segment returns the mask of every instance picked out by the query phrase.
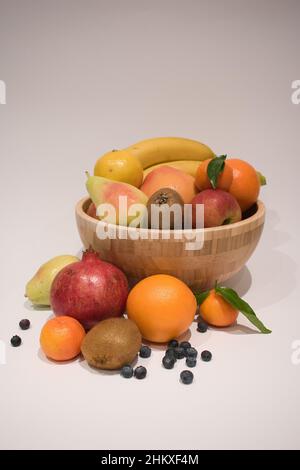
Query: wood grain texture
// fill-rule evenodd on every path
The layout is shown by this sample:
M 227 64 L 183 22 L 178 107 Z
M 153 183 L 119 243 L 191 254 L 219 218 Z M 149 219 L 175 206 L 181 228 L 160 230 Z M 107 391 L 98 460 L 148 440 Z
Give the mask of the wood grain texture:
M 99 239 L 97 235 L 97 224 L 107 225 L 87 215 L 86 211 L 90 203 L 90 198 L 84 198 L 76 205 L 76 219 L 80 237 L 85 248 L 91 247 L 99 253 L 102 259 L 118 266 L 127 274 L 129 281 L 133 284 L 146 277 L 153 274 L 163 273 L 173 275 L 181 279 L 194 289 L 205 289 L 213 286 L 216 280 L 221 282 L 229 278 L 240 270 L 245 264 L 255 249 L 260 238 L 263 229 L 265 216 L 265 206 L 260 200 L 257 204 L 257 210 L 251 217 L 234 224 L 218 227 L 204 229 L 202 233 L 204 238 L 202 249 L 190 250 L 185 249 L 189 240 L 182 230 L 182 239 L 175 239 L 173 232 L 170 239 L 163 239 L 162 231 L 156 231 L 157 239 L 143 239 L 133 240 L 129 238 L 128 228 L 122 227 L 123 236 L 127 235 L 128 239 L 122 239 L 122 234 L 117 233 L 116 239 Z M 143 230 L 137 229 L 141 237 Z M 148 230 L 144 230 L 144 236 L 147 235 Z

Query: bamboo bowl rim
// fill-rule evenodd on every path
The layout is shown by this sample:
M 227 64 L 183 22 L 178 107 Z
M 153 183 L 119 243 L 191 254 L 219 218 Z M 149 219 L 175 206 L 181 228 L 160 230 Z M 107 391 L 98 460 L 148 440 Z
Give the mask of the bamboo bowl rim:
M 241 228 L 245 228 L 247 225 L 251 225 L 257 223 L 258 225 L 260 220 L 262 224 L 265 216 L 265 207 L 264 203 L 259 199 L 256 204 L 257 204 L 257 208 L 256 212 L 252 215 L 240 221 L 231 224 L 208 228 L 192 229 L 187 229 L 177 230 L 177 232 L 182 232 L 183 234 L 186 232 L 191 233 L 204 232 L 205 236 L 210 239 L 213 235 L 217 236 L 223 234 L 225 234 L 228 230 L 228 234 L 234 235 L 235 232 L 240 232 Z M 78 201 L 75 208 L 76 216 L 95 226 L 95 231 L 98 224 L 100 223 L 107 225 L 107 223 L 96 219 L 90 216 L 85 212 L 84 207 L 89 201 L 91 202 L 90 197 L 84 197 Z M 163 233 L 163 230 L 155 229 L 135 228 L 139 232 L 143 231 L 154 230 L 158 233 Z M 126 231 L 131 228 L 122 226 L 122 229 Z

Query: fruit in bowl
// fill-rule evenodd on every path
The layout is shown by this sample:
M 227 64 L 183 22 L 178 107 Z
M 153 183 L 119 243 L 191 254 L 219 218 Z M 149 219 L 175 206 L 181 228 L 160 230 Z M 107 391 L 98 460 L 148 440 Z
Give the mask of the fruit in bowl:
M 87 179 L 86 186 L 89 194 L 94 204 L 91 208 L 91 212 L 93 217 L 97 216 L 100 220 L 104 220 L 108 223 L 126 226 L 134 223 L 138 226 L 141 222 L 144 216 L 148 199 L 146 195 L 136 187 L 125 183 L 113 181 L 108 179 L 87 174 Z M 94 208 L 97 208 L 96 215 Z M 124 202 L 124 209 L 122 205 Z
M 89 184 L 88 188 L 92 201 L 86 198 L 78 203 L 76 210 L 77 223 L 81 238 L 85 247 L 91 246 L 101 254 L 102 258 L 119 266 L 135 282 L 149 275 L 161 273 L 174 275 L 185 281 L 188 285 L 199 288 L 213 285 L 216 279 L 223 281 L 238 272 L 252 254 L 260 237 L 264 225 L 265 211 L 263 203 L 257 200 L 260 185 L 265 183 L 263 177 L 258 178 L 255 169 L 245 162 L 234 159 L 225 160 L 226 156 L 218 157 L 206 146 L 198 142 L 179 138 L 158 138 L 139 142 L 125 149 L 139 160 L 144 171 L 148 172 L 140 189 L 102 178 L 110 189 L 103 198 L 103 184 Z M 103 202 L 111 201 L 116 208 L 118 196 L 130 192 L 133 204 L 143 202 L 145 207 L 151 205 L 153 196 L 158 190 L 158 196 L 164 190 L 176 192 L 184 203 L 204 203 L 205 213 L 204 230 L 202 230 L 203 246 L 198 244 L 191 246 L 190 239 L 198 233 L 197 229 L 192 229 L 190 235 L 186 230 L 182 230 L 181 236 L 176 239 L 177 231 L 170 230 L 170 237 L 164 240 L 163 231 L 157 230 L 157 240 L 149 235 L 150 231 L 137 229 L 137 238 L 131 238 L 131 231 L 125 226 L 131 224 L 132 219 L 127 217 L 122 235 L 115 229 L 116 236 L 99 239 L 97 233 L 107 230 L 106 220 L 95 220 L 95 209 Z M 190 175 L 196 173 L 196 180 Z M 114 183 L 121 186 L 109 186 Z M 144 213 L 139 220 L 143 220 Z M 162 227 L 159 221 L 158 228 Z
M 210 159 L 203 162 L 198 168 L 195 179 L 195 184 L 200 191 L 207 189 L 216 188 L 228 191 L 238 202 L 243 212 L 250 208 L 257 200 L 259 195 L 261 183 L 265 185 L 265 180 L 263 176 L 254 169 L 254 167 L 247 162 L 240 159 L 226 159 L 226 154 L 213 160 Z
M 155 169 L 147 175 L 140 189 L 149 197 L 150 197 L 155 193 L 162 188 L 169 188 L 177 192 L 182 198 L 184 203 L 186 204 L 190 203 L 197 192 L 197 189 L 195 185 L 195 179 L 190 175 L 182 171 L 172 167 L 166 166 L 162 166 Z
M 204 208 L 204 228 L 221 226 L 222 225 L 231 224 L 240 221 L 242 216 L 241 209 L 236 199 L 229 193 L 220 189 L 208 189 L 203 191 L 202 191 L 195 196 L 192 201 L 192 212 L 193 228 L 197 228 L 196 208 L 198 204 L 203 204 Z
M 148 224 L 149 228 L 158 229 L 182 229 L 184 205 L 182 198 L 177 192 L 169 188 L 162 188 L 153 194 L 149 199 L 147 204 L 148 216 Z
M 100 157 L 97 161 L 94 168 L 94 175 L 97 176 L 129 184 L 138 188 L 141 186 L 143 179 L 143 167 L 139 160 L 127 150 L 113 150 Z

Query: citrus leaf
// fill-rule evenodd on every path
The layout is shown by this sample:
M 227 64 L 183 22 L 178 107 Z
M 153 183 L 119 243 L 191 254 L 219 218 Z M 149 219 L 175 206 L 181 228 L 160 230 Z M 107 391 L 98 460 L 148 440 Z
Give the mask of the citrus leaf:
M 217 286 L 215 289 L 216 293 L 220 294 L 224 299 L 236 309 L 246 316 L 246 318 L 264 334 L 268 334 L 272 332 L 258 319 L 258 318 L 253 310 L 249 304 L 239 297 L 239 296 L 233 289 L 225 287 L 221 287 Z
M 197 304 L 197 305 L 201 305 L 205 299 L 206 299 L 209 294 L 210 291 L 208 290 L 200 293 L 196 293 L 194 294 L 196 298 Z
M 220 156 L 215 158 L 210 161 L 207 168 L 207 174 L 213 188 L 214 189 L 216 189 L 217 185 L 217 180 L 220 173 L 224 170 L 225 162 L 227 155 L 222 155 Z

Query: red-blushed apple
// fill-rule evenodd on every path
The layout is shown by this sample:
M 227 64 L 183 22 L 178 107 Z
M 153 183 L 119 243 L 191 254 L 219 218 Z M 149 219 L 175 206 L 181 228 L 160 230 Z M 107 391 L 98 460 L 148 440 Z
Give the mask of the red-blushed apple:
M 196 204 L 204 204 L 204 227 L 214 227 L 234 223 L 240 221 L 242 216 L 241 209 L 236 199 L 229 193 L 220 189 L 208 189 L 203 191 L 202 191 L 195 196 L 192 201 L 193 225 L 194 229 L 196 226 Z

